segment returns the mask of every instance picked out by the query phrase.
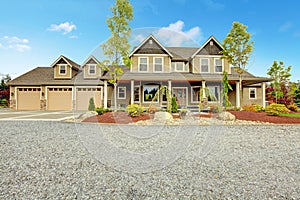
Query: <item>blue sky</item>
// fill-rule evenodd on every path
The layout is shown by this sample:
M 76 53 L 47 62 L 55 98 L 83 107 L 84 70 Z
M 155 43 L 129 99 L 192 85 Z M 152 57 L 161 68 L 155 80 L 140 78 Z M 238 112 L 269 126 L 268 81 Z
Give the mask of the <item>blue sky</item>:
M 171 46 L 179 46 L 184 44 L 184 38 L 189 38 L 195 41 L 193 45 L 199 47 L 213 34 L 221 43 L 231 28 L 233 21 L 238 21 L 248 26 L 254 42 L 255 49 L 247 68 L 249 72 L 259 76 L 266 76 L 267 69 L 271 66 L 274 60 L 283 61 L 286 66 L 292 65 L 292 81 L 300 80 L 300 54 L 298 48 L 300 44 L 300 2 L 293 0 L 198 0 L 131 0 L 134 10 L 134 18 L 131 23 L 134 35 L 133 41 L 137 42 L 143 39 L 141 32 L 146 33 L 150 30 L 154 30 L 158 33 L 162 43 Z M 110 7 L 114 4 L 114 0 L 10 0 L 2 0 L 1 5 L 0 30 L 0 74 L 9 74 L 13 77 L 20 75 L 38 66 L 50 66 L 60 55 L 64 55 L 80 64 L 102 43 L 109 37 L 110 33 L 105 23 L 106 18 L 111 15 Z M 182 37 L 176 37 L 171 40 L 166 30 L 178 31 Z

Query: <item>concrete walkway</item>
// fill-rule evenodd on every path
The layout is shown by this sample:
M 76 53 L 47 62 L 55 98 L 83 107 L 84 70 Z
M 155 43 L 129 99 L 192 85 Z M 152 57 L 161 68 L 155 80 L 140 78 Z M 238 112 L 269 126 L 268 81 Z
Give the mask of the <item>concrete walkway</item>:
M 8 121 L 6 120 L 13 121 L 63 121 L 63 120 L 76 118 L 82 114 L 83 113 L 85 113 L 85 111 L 13 111 L 4 109 L 0 109 L 0 121 Z

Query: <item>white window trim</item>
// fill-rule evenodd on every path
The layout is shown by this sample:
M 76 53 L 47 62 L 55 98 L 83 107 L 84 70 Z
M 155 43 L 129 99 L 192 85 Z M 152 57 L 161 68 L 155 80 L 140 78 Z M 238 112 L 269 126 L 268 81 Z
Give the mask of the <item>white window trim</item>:
M 249 88 L 249 99 L 253 99 L 251 100 L 256 99 L 257 99 L 257 92 L 256 88 Z M 251 91 L 253 90 L 255 94 L 255 98 L 251 98 Z
M 208 58 L 203 58 L 205 57 L 201 58 L 200 59 L 200 68 L 199 72 L 202 73 L 210 73 L 210 59 Z M 202 60 L 203 60 L 206 59 L 208 60 L 208 71 L 207 72 L 203 72 L 202 69 Z
M 153 72 L 155 73 L 159 73 L 164 72 L 164 58 L 162 57 L 153 57 Z M 155 63 L 156 65 L 155 60 L 157 58 L 163 59 L 162 60 L 162 71 L 156 71 L 155 68 Z
M 97 73 L 97 68 L 96 64 L 90 64 L 86 65 L 88 66 L 88 74 L 91 75 L 96 75 Z M 94 69 L 95 73 L 90 73 L 90 69 L 93 65 L 95 67 L 95 71 Z
M 149 72 L 149 58 L 147 57 L 138 57 L 138 72 Z M 147 60 L 147 70 L 145 71 L 140 71 L 140 61 L 142 58 L 146 58 Z
M 139 89 L 139 101 L 134 101 L 134 103 L 140 103 L 141 101 L 141 86 L 139 85 L 135 85 L 134 88 L 134 92 L 136 87 L 137 88 Z
M 199 103 L 199 101 L 194 101 L 193 98 L 193 88 L 200 88 L 200 90 L 198 91 L 200 91 L 202 87 L 200 86 L 191 86 L 191 103 Z
M 224 70 L 224 59 L 221 59 L 220 57 L 218 58 L 214 58 L 214 73 L 222 74 Z M 216 60 L 221 60 L 222 64 L 222 71 L 220 72 L 216 72 Z
M 126 99 L 126 87 L 122 87 L 118 87 L 117 93 L 119 93 L 117 95 L 118 99 Z M 122 88 L 124 91 L 124 97 L 120 97 L 120 95 L 119 97 L 120 91 L 118 90 Z
M 67 64 L 61 64 L 57 65 L 59 66 L 59 75 L 66 75 L 67 73 Z M 65 73 L 61 73 L 61 67 L 64 66 L 65 68 Z
M 160 94 L 158 93 L 157 101 L 145 101 L 144 96 L 145 96 L 144 93 L 144 87 L 147 86 L 155 86 L 156 87 L 157 86 L 159 91 L 160 87 L 159 85 L 143 85 L 142 95 L 142 99 L 143 103 L 152 103 L 150 102 L 158 103 L 160 98 Z

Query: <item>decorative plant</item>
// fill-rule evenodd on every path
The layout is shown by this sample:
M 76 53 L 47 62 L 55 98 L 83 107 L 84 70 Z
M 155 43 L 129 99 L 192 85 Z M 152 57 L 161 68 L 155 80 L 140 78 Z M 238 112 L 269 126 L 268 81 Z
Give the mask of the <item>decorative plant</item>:
M 132 117 L 137 117 L 141 115 L 144 111 L 144 107 L 136 104 L 130 104 L 132 105 L 128 105 L 126 109 L 126 112 Z
M 90 111 L 94 111 L 95 109 L 95 107 L 94 98 L 90 98 L 89 103 L 88 110 Z

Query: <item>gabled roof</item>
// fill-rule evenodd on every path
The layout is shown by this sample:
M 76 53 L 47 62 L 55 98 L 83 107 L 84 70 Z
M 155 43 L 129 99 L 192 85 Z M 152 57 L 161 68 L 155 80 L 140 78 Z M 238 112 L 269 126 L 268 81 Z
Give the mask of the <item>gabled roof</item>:
M 214 36 L 210 36 L 208 40 L 193 54 L 192 57 L 193 58 L 205 47 L 212 39 L 221 49 L 225 49 L 224 48 L 221 44 Z
M 169 56 L 173 58 L 173 56 L 170 51 L 169 51 L 154 37 L 151 33 L 144 41 L 129 54 L 129 58 L 130 57 L 139 50 L 151 39 L 155 41 L 155 43 L 157 43 L 162 50 L 166 52 Z
M 100 63 L 93 55 L 90 55 L 84 62 L 82 65 L 82 67 L 83 67 L 91 61 L 89 60 L 92 60 L 96 62 L 97 64 Z
M 69 65 L 73 68 L 78 71 L 80 69 L 80 65 L 76 63 L 70 59 L 62 55 L 60 57 L 59 55 L 59 59 L 58 57 L 52 65 L 51 63 L 51 67 L 54 67 L 57 63 L 58 62 L 62 59 Z

